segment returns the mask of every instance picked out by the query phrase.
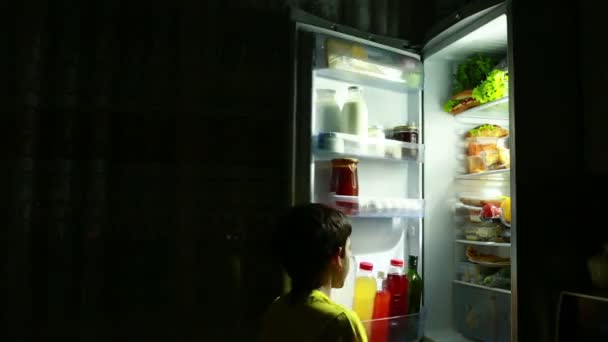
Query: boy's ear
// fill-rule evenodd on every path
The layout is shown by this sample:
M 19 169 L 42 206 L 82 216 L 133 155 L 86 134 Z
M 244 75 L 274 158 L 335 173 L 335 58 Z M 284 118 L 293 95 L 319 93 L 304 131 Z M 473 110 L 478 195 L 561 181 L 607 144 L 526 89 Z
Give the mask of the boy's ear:
M 342 260 L 345 256 L 345 249 L 342 247 L 338 247 L 338 248 L 336 251 L 332 256 L 332 262 L 340 266 L 341 266 L 342 262 Z
M 345 251 L 346 251 L 345 247 L 338 247 L 338 254 L 340 258 L 345 258 Z

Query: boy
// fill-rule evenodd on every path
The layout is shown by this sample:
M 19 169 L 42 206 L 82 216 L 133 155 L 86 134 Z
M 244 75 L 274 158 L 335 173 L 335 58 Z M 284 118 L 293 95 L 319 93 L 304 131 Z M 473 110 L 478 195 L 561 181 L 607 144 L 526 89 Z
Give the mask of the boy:
M 313 203 L 294 207 L 283 220 L 274 236 L 274 248 L 284 268 L 292 281 L 292 291 L 279 298 L 272 304 L 267 312 L 262 330 L 261 342 L 316 341 L 367 342 L 367 337 L 365 331 L 357 315 L 352 311 L 330 300 L 331 288 L 342 288 L 350 266 L 351 251 L 350 244 L 351 225 L 342 213 L 328 206 Z

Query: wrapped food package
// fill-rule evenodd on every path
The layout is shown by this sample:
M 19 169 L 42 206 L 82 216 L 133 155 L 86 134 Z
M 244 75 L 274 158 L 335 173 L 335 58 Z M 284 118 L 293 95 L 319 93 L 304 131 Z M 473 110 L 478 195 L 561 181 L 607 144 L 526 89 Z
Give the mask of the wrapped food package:
M 466 225 L 464 229 L 465 238 L 466 240 L 488 242 L 497 242 L 501 243 L 508 242 L 509 238 L 505 236 L 505 228 L 501 224 L 495 223 L 477 223 L 473 222 Z

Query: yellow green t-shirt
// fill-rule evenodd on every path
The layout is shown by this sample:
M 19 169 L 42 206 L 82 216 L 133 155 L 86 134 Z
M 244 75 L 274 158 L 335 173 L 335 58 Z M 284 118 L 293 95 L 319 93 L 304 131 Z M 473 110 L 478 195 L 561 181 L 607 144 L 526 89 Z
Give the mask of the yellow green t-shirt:
M 364 327 L 355 312 L 332 301 L 329 297 L 319 290 L 313 290 L 308 296 L 295 302 L 289 294 L 278 298 L 270 307 L 265 317 L 261 335 L 261 342 L 301 342 L 326 341 L 331 342 L 335 341 L 348 342 L 368 342 Z

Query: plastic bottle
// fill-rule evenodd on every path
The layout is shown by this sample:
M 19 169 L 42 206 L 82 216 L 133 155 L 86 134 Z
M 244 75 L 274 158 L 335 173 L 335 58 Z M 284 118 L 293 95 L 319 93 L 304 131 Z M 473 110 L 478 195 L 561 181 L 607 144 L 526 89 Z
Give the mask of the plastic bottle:
M 392 259 L 390 263 L 391 265 L 387 278 L 387 283 L 388 289 L 391 294 L 390 307 L 390 317 L 405 315 L 408 313 L 408 280 L 403 269 L 404 263 L 402 259 Z
M 368 262 L 361 262 L 359 265 L 359 271 L 355 283 L 354 299 L 353 304 L 353 309 L 362 321 L 369 320 L 372 318 L 374 303 L 376 292 L 376 281 L 372 274 L 373 264 Z
M 417 272 L 417 265 L 418 257 L 416 256 L 410 255 L 408 259 L 408 271 L 407 276 L 409 287 L 408 313 L 413 314 L 418 313 L 420 310 L 422 287 L 422 279 Z
M 352 86 L 348 88 L 348 94 L 347 99 L 342 109 L 342 118 L 345 122 L 345 133 L 347 133 L 367 137 L 368 131 L 368 111 L 367 106 L 362 96 L 360 87 Z
M 374 309 L 372 317 L 374 321 L 372 322 L 371 331 L 371 337 L 370 342 L 385 342 L 388 340 L 389 332 L 389 319 L 388 321 L 390 306 L 390 293 L 387 286 L 387 281 L 383 272 L 377 272 L 377 290 L 374 303 Z

